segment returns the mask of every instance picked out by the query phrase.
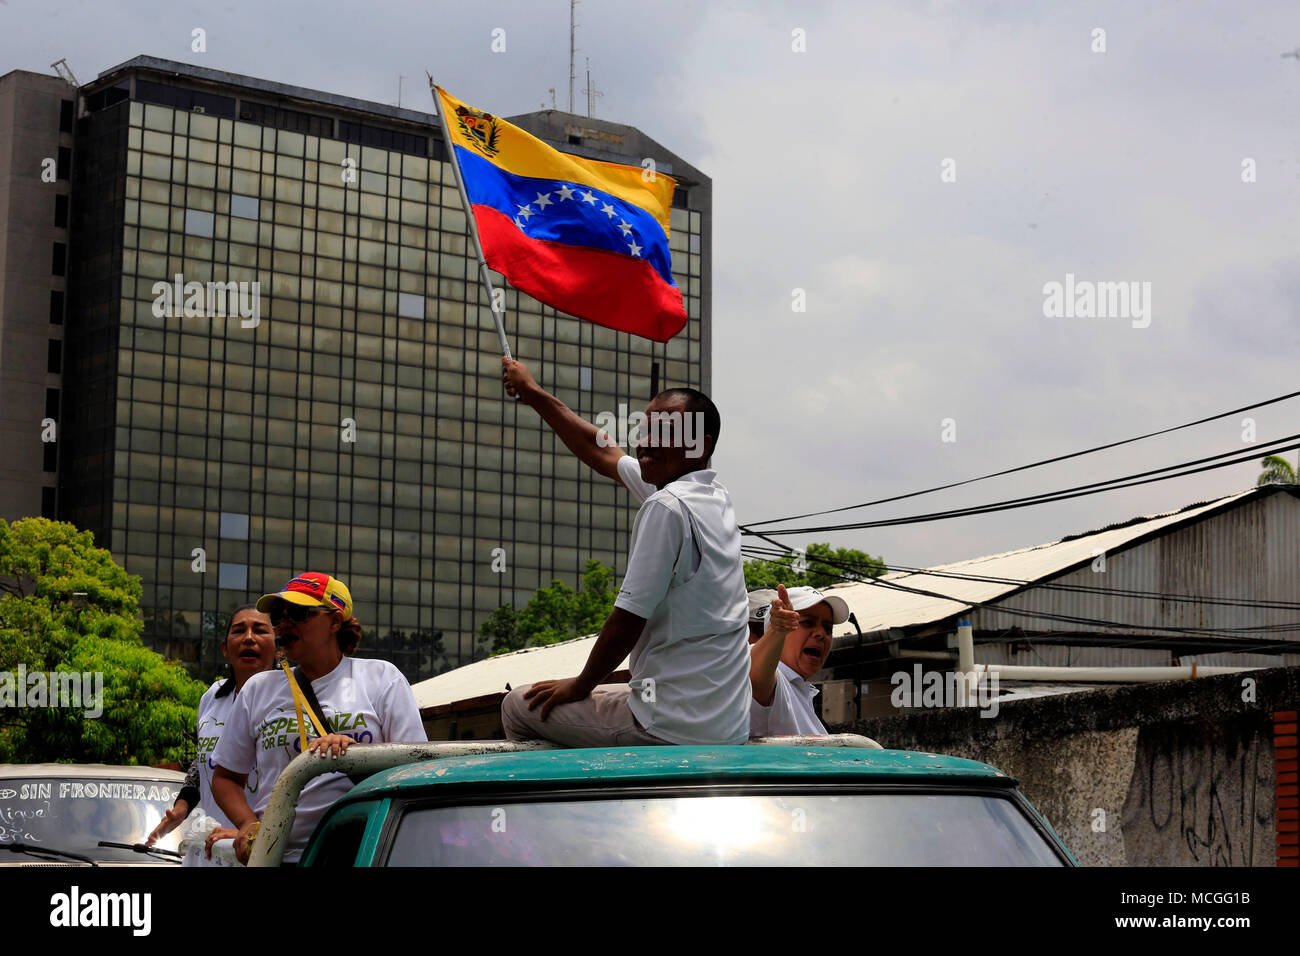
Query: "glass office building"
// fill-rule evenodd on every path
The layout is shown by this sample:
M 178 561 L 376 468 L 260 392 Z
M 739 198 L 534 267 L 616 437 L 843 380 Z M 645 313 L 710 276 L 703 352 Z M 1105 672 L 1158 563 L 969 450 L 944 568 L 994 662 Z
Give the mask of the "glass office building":
M 555 577 L 577 587 L 585 562 L 596 558 L 622 572 L 635 505 L 619 486 L 588 474 L 533 412 L 503 395 L 500 350 L 466 229 L 466 218 L 436 121 L 427 114 L 141 57 L 106 72 L 82 89 L 76 130 L 58 515 L 90 530 L 143 584 L 147 642 L 207 677 L 219 670 L 215 639 L 223 614 L 307 569 L 334 573 L 349 585 L 366 635 L 361 652 L 394 660 L 412 681 L 478 657 L 477 628 L 502 603 L 521 604 Z M 510 119 L 561 148 L 595 158 L 639 164 L 645 156 L 679 180 L 671 221 L 673 268 L 689 308 L 689 326 L 668 344 L 657 344 L 561 315 L 508 288 L 505 301 L 510 346 L 548 388 L 584 417 L 642 407 L 654 388 L 688 384 L 708 390 L 710 181 L 635 129 L 554 111 Z

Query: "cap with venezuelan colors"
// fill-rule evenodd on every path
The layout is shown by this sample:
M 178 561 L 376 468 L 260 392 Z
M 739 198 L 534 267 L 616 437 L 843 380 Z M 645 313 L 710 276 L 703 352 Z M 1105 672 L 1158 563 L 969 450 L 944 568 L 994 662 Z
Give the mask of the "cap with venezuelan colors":
M 319 572 L 306 572 L 296 576 L 278 592 L 267 594 L 258 599 L 256 606 L 258 611 L 268 613 L 277 599 L 304 606 L 328 606 L 341 611 L 345 619 L 352 617 L 353 606 L 349 590 L 340 580 Z

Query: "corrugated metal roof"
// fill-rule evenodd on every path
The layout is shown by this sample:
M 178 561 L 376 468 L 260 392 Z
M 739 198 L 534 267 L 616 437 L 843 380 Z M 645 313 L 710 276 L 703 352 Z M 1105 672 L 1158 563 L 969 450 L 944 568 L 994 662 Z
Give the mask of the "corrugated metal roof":
M 1025 586 L 1020 582 L 1042 580 L 1077 566 L 1090 564 L 1099 551 L 1112 554 L 1139 538 L 1183 522 L 1194 521 L 1215 510 L 1227 507 L 1250 495 L 1260 495 L 1260 488 L 1157 515 L 1141 517 L 1089 533 L 1074 535 L 1050 543 L 930 568 L 920 572 L 896 572 L 880 577 L 880 583 L 854 583 L 833 586 L 826 590 L 845 599 L 864 633 L 934 623 L 999 598 Z M 969 580 L 938 576 L 945 572 L 1007 579 L 1015 583 Z M 942 595 L 935 597 L 888 588 L 889 582 Z M 840 628 L 840 637 L 853 632 L 850 624 Z
M 578 675 L 584 667 L 596 640 L 595 635 L 554 644 L 527 648 L 469 664 L 415 684 L 413 688 L 418 706 L 422 709 L 507 691 L 507 685 L 512 688 L 546 679 L 562 679 Z M 626 659 L 616 669 L 626 669 L 629 665 Z

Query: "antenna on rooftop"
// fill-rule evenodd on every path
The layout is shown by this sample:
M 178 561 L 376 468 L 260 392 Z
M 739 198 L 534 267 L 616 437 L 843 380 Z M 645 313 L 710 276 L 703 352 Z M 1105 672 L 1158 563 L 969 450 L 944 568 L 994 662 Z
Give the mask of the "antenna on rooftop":
M 54 70 L 65 82 L 74 87 L 78 87 L 81 85 L 66 62 L 66 58 L 61 58 L 50 65 Z
M 576 55 L 576 7 L 578 0 L 570 0 L 570 59 L 568 112 L 572 113 L 574 109 L 574 89 L 576 78 L 576 65 L 575 61 Z
M 402 84 L 404 79 L 404 75 L 399 74 L 398 95 L 396 107 L 401 108 Z
M 591 119 L 594 115 L 594 104 L 595 97 L 603 96 L 603 93 L 597 90 L 592 83 L 590 76 L 589 58 L 586 58 L 587 62 L 586 76 L 587 78 L 587 87 L 580 91 L 586 94 L 588 99 L 587 106 L 587 116 Z

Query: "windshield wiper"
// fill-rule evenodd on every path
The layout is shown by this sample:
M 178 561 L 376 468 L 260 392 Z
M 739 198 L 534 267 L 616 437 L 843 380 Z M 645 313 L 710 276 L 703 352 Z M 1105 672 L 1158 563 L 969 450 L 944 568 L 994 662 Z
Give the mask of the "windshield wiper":
M 142 843 L 128 844 L 100 840 L 97 845 L 103 847 L 127 849 L 137 853 L 158 854 L 179 860 L 183 858 L 183 854 L 179 852 L 156 847 L 152 847 Z
M 37 855 L 44 855 L 54 858 L 66 858 L 86 863 L 92 866 L 98 866 L 97 862 L 91 858 L 83 855 L 27 842 L 13 842 L 11 843 L 0 843 L 0 850 L 6 850 Z

